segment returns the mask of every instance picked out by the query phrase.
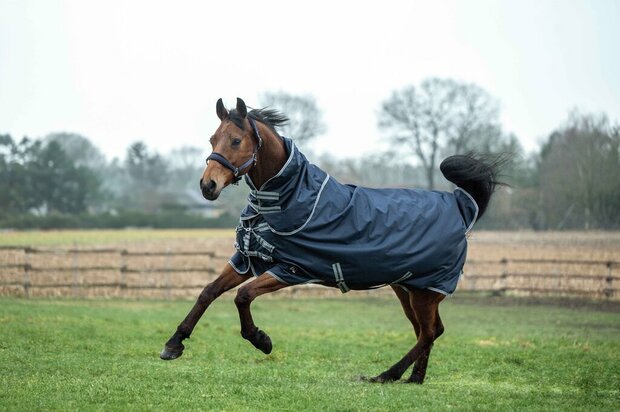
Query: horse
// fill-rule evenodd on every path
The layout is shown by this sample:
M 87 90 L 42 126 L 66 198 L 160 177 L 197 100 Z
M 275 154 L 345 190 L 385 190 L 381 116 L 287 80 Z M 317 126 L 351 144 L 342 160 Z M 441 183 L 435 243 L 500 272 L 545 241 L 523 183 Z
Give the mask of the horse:
M 248 110 L 244 101 L 238 97 L 235 109 L 226 109 L 221 98 L 217 101 L 216 111 L 221 123 L 210 139 L 212 150 L 199 184 L 203 197 L 210 201 L 217 199 L 223 189 L 244 177 L 251 190 L 236 233 L 235 253 L 215 280 L 203 289 L 194 305 L 165 345 L 159 356 L 164 360 L 172 360 L 181 356 L 185 348 L 182 342 L 190 336 L 200 318 L 212 302 L 225 292 L 239 286 L 234 302 L 238 310 L 242 337 L 266 355 L 272 352 L 272 341 L 267 333 L 254 324 L 250 307 L 257 297 L 298 284 L 314 283 L 339 289 L 343 292 L 388 286 L 392 288 L 415 332 L 416 340 L 412 347 L 400 360 L 378 375 L 364 379 L 369 382 L 387 383 L 399 380 L 412 364 L 414 369 L 406 382 L 423 384 L 433 343 L 445 332 L 438 308 L 445 296 L 454 292 L 465 261 L 468 232 L 485 211 L 498 182 L 500 162 L 474 154 L 449 156 L 440 164 L 440 171 L 457 187 L 452 193 L 417 189 L 372 189 L 342 184 L 306 159 L 291 140 L 278 134 L 277 128 L 289 121 L 284 114 L 270 108 Z

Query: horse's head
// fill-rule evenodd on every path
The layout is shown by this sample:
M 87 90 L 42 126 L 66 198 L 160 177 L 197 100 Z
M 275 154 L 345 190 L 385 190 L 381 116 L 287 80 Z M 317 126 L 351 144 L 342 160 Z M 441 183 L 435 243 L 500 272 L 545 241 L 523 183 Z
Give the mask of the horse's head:
M 247 173 L 254 165 L 256 161 L 256 154 L 261 143 L 261 139 L 253 119 L 248 117 L 246 105 L 242 99 L 238 98 L 236 108 L 229 112 L 224 106 L 222 99 L 217 100 L 216 111 L 221 123 L 210 140 L 212 147 L 212 153 L 207 159 L 207 166 L 200 180 L 200 187 L 203 195 L 208 201 L 217 199 L 222 190 L 231 183 L 237 182 L 243 174 Z

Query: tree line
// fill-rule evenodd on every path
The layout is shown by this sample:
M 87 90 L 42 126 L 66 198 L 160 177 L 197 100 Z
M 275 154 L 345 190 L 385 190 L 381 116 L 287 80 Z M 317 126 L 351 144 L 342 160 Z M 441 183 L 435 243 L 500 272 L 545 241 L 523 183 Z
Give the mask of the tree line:
M 447 79 L 431 78 L 418 85 L 404 87 L 391 93 L 380 105 L 378 127 L 395 148 L 371 157 L 343 159 L 326 154 L 310 158 L 342 182 L 375 187 L 423 187 L 431 189 L 451 190 L 450 184 L 438 172 L 438 163 L 448 155 L 473 151 L 490 154 L 510 153 L 512 161 L 504 172 L 505 185 L 493 200 L 487 217 L 479 227 L 495 229 L 615 229 L 620 227 L 620 127 L 602 114 L 591 114 L 574 111 L 546 137 L 539 150 L 526 154 L 516 136 L 504 131 L 499 120 L 500 109 L 497 100 L 479 86 Z M 165 155 L 156 152 L 140 141 L 129 144 L 123 159 L 108 160 L 86 137 L 71 133 L 54 133 L 40 139 L 16 139 L 9 135 L 0 135 L 0 228 L 45 227 L 113 227 L 136 226 L 171 227 L 224 227 L 233 225 L 246 197 L 247 189 L 243 186 L 225 191 L 213 205 L 200 198 L 197 181 L 203 169 L 205 149 L 195 147 L 180 147 Z M 327 130 L 315 99 L 309 95 L 293 95 L 283 92 L 263 93 L 260 99 L 261 106 L 271 106 L 287 114 L 291 120 L 282 133 L 295 139 L 303 149 L 312 150 L 312 140 Z

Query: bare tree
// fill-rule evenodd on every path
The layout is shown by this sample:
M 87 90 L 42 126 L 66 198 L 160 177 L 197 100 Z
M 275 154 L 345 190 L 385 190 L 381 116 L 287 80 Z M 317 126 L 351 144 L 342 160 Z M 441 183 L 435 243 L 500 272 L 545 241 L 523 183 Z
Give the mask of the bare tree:
M 291 138 L 301 145 L 307 145 L 308 142 L 317 136 L 325 133 L 326 127 L 322 118 L 322 112 L 317 106 L 315 98 L 310 95 L 295 95 L 280 91 L 278 92 L 264 92 L 260 98 L 260 105 L 274 108 L 284 113 L 290 120 L 288 124 L 281 127 L 281 134 Z
M 589 229 L 595 228 L 606 229 L 618 227 L 620 223 L 620 127 L 611 124 L 605 115 L 581 114 L 575 111 L 570 116 L 568 122 L 558 130 L 551 134 L 548 141 L 542 148 L 539 168 L 541 197 L 545 220 L 547 228 L 562 229 L 567 227 Z
M 447 149 L 452 150 L 452 154 L 463 153 L 479 146 L 482 141 L 486 139 L 488 145 L 493 145 L 493 140 L 501 140 L 502 132 L 498 121 L 499 109 L 496 100 L 480 87 L 474 84 L 462 84 L 449 80 L 436 80 L 438 83 L 434 89 L 448 88 L 454 90 L 453 94 L 454 100 L 448 109 L 450 113 L 449 127 L 453 129 L 447 131 Z
M 472 84 L 460 83 L 450 79 L 431 78 L 423 81 L 419 88 L 411 86 L 396 91 L 382 103 L 380 115 L 379 126 L 388 132 L 392 140 L 418 159 L 425 172 L 428 188 L 434 188 L 438 157 L 443 152 L 450 154 L 462 153 L 472 149 L 481 143 L 479 138 L 501 130 L 497 125 L 498 107 L 494 99 L 480 87 Z

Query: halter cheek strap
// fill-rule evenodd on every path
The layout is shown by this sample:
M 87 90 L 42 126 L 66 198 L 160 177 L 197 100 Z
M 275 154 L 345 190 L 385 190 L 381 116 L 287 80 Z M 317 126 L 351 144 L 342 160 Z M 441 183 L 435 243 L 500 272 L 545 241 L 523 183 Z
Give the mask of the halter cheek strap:
M 263 141 L 254 119 L 248 118 L 253 131 L 253 135 L 256 140 L 256 144 L 253 151 L 252 157 L 239 166 L 236 166 L 229 161 L 226 157 L 216 152 L 212 152 L 210 156 L 206 159 L 207 165 L 210 160 L 214 160 L 233 172 L 234 178 L 232 183 L 237 185 L 241 177 L 241 172 L 251 166 L 255 166 L 257 159 L 257 151 L 261 148 Z

